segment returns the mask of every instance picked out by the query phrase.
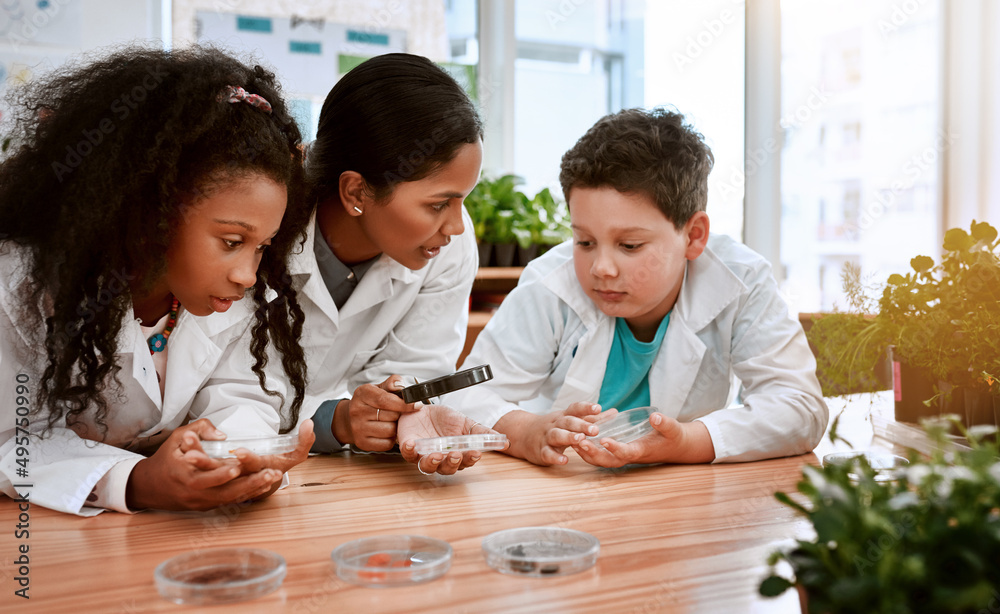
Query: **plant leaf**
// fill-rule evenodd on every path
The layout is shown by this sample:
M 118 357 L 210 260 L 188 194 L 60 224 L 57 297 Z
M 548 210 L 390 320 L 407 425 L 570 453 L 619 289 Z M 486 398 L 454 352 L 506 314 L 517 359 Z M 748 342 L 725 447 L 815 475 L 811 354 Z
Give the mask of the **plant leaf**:
M 918 273 L 924 272 L 930 269 L 934 266 L 934 260 L 927 256 L 919 255 L 910 260 L 911 267 Z
M 759 587 L 759 591 L 762 596 L 769 597 L 775 597 L 785 592 L 785 591 L 794 585 L 786 579 L 776 575 L 772 575 L 764 580 Z
M 944 238 L 943 246 L 946 251 L 954 252 L 966 251 L 977 242 L 967 232 L 959 228 L 953 228 L 946 231 Z

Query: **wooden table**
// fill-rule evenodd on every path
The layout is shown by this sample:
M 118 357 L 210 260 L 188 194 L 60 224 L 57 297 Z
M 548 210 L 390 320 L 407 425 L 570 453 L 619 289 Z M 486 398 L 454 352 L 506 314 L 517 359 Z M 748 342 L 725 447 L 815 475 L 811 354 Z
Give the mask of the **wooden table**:
M 803 463 L 817 463 L 814 454 L 745 464 L 639 467 L 621 471 L 597 470 L 574 456 L 566 467 L 540 468 L 498 453 L 486 454 L 479 464 L 454 476 L 424 476 L 397 457 L 358 455 L 312 457 L 290 473 L 291 484 L 262 503 L 204 513 L 106 513 L 90 519 L 56 513 L 39 507 L 30 508 L 30 602 L 14 598 L 17 551 L 13 532 L 18 514 L 14 501 L 0 497 L 0 529 L 4 535 L 0 555 L 0 602 L 18 607 L 9 612 L 179 612 L 188 610 L 162 599 L 154 588 L 153 571 L 160 562 L 192 549 L 232 546 L 260 547 L 282 554 L 288 563 L 288 574 L 280 590 L 250 602 L 212 607 L 211 612 L 545 612 L 799 612 L 798 600 L 791 592 L 775 601 L 757 597 L 757 587 L 766 570 L 765 559 L 778 541 L 810 535 L 809 526 L 772 498 L 775 490 L 793 491 Z M 331 571 L 330 552 L 337 545 L 358 537 L 409 533 L 446 539 L 455 550 L 451 570 L 438 580 L 416 586 L 374 589 L 355 586 L 340 579 Z M 602 542 L 596 566 L 575 575 L 547 578 L 515 577 L 495 572 L 486 565 L 480 549 L 483 536 L 505 528 L 540 525 L 567 527 L 591 533 Z

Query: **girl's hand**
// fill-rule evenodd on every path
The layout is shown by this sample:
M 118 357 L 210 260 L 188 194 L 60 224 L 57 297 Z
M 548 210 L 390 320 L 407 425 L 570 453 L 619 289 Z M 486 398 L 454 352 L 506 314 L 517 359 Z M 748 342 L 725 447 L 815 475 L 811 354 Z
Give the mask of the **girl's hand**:
M 396 444 L 397 434 L 397 422 L 401 414 L 416 412 L 424 405 L 420 402 L 408 404 L 391 392 L 400 390 L 404 387 L 401 376 L 392 375 L 379 385 L 365 384 L 357 388 L 351 398 L 341 401 L 335 410 L 332 428 L 335 438 L 343 445 L 351 444 L 365 451 L 388 451 Z
M 683 423 L 655 411 L 650 417 L 650 424 L 654 427 L 654 431 L 631 443 L 620 443 L 610 438 L 599 439 L 600 445 L 584 440 L 573 446 L 576 451 L 586 462 L 600 467 L 615 468 L 632 463 L 655 463 L 660 462 L 683 463 L 704 463 L 713 461 L 715 457 L 714 447 L 707 429 L 701 421 Z
M 263 455 L 258 455 L 244 448 L 240 448 L 235 451 L 243 475 L 253 474 L 268 468 L 272 468 L 284 473 L 307 458 L 310 449 L 315 440 L 312 420 L 304 420 L 299 427 L 297 446 L 295 450 L 281 454 Z
M 614 409 L 602 413 L 600 405 L 581 402 L 570 404 L 567 409 L 542 415 L 537 415 L 518 410 L 507 413 L 498 421 L 494 428 L 501 433 L 506 433 L 511 441 L 508 453 L 527 460 L 535 464 L 544 466 L 566 464 L 569 460 L 563 453 L 566 447 L 574 446 L 589 436 L 596 435 L 598 430 L 594 425 L 609 419 L 617 413 Z
M 130 509 L 195 510 L 206 510 L 226 504 L 247 501 L 268 493 L 275 481 L 281 480 L 282 472 L 268 468 L 242 477 L 238 459 L 212 459 L 201 449 L 200 440 L 222 440 L 225 436 L 206 419 L 201 419 L 188 425 L 176 429 L 151 457 L 139 461 L 132 470 L 126 488 L 126 503 Z
M 476 422 L 464 414 L 446 406 L 432 404 L 423 406 L 420 411 L 401 416 L 399 420 L 398 437 L 402 454 L 405 460 L 416 464 L 421 472 L 449 475 L 465 468 L 473 466 L 481 457 L 481 452 L 477 451 L 457 452 L 448 452 L 447 457 L 442 453 L 433 453 L 422 457 L 415 452 L 415 439 L 474 434 L 498 434 L 497 432 Z

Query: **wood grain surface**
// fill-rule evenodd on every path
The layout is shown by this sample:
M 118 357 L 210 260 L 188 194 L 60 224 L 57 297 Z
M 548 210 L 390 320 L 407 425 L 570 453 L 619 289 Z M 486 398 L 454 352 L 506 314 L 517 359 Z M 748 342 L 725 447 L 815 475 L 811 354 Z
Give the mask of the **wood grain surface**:
M 766 570 L 766 555 L 780 542 L 809 535 L 809 526 L 772 498 L 775 490 L 793 491 L 804 463 L 817 463 L 814 454 L 745 464 L 635 467 L 617 471 L 596 469 L 573 455 L 566 467 L 541 468 L 497 453 L 486 454 L 479 464 L 454 476 L 423 476 L 398 457 L 347 454 L 312 457 L 290 473 L 291 484 L 262 503 L 204 513 L 108 513 L 85 519 L 34 507 L 30 508 L 30 601 L 15 598 L 16 545 L 17 504 L 0 497 L 0 530 L 3 534 L 0 571 L 3 611 L 140 613 L 193 611 L 160 598 L 152 574 L 160 562 L 193 549 L 241 546 L 265 548 L 281 554 L 287 561 L 288 575 L 278 591 L 248 602 L 210 607 L 211 612 L 573 612 L 798 612 L 797 597 L 764 601 L 756 589 Z M 448 541 L 455 551 L 450 571 L 436 581 L 406 587 L 366 588 L 343 581 L 334 574 L 329 555 L 336 546 L 358 537 L 395 534 L 427 535 Z M 513 577 L 489 569 L 481 552 L 481 538 L 494 531 L 520 526 L 558 526 L 589 532 L 601 541 L 597 565 L 579 574 L 547 578 Z

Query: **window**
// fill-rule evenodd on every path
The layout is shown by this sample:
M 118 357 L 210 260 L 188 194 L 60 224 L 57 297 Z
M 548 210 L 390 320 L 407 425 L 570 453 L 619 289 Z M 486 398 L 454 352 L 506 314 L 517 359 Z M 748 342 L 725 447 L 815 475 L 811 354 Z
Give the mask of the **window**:
M 782 0 L 781 5 L 781 116 L 787 120 L 781 159 L 781 196 L 785 213 L 781 222 L 781 260 L 786 294 L 800 312 L 845 308 L 839 278 L 844 262 L 860 264 L 863 273 L 883 281 L 890 273 L 908 271 L 910 258 L 918 254 L 938 255 L 941 159 L 942 23 L 940 0 L 914 1 L 904 14 L 898 2 L 883 0 Z

